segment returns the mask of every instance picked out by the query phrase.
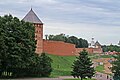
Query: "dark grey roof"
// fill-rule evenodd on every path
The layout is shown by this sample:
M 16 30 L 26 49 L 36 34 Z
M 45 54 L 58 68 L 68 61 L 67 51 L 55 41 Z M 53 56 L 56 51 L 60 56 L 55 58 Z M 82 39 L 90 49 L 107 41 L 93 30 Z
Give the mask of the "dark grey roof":
M 36 23 L 43 24 L 42 22 L 37 16 L 32 9 L 31 7 L 31 9 L 28 13 L 28 14 L 22 19 L 26 22 Z
M 95 45 L 100 46 L 101 46 L 101 45 L 97 40 L 95 44 Z

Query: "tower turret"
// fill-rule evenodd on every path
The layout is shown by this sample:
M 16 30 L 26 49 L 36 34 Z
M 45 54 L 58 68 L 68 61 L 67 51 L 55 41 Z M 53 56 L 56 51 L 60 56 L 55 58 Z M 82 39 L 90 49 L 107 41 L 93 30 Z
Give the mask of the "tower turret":
M 43 23 L 42 22 L 35 13 L 32 9 L 31 7 L 31 9 L 23 19 L 26 23 L 27 22 L 33 23 L 33 24 L 35 27 L 35 40 L 37 40 L 36 49 L 36 53 L 42 53 L 43 51 Z
M 94 48 L 95 46 L 94 38 L 93 37 L 91 43 L 89 43 L 89 48 Z

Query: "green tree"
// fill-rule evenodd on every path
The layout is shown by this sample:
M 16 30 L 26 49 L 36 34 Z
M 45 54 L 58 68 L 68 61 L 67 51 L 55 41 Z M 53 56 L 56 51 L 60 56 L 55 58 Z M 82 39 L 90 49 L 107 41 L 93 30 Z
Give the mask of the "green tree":
M 70 43 L 75 44 L 77 48 L 79 43 L 79 42 L 77 37 L 73 36 L 69 36 L 71 37 L 68 37 L 68 40 L 71 41 L 67 43 Z
M 79 44 L 77 44 L 77 47 L 80 48 L 88 48 L 88 41 L 84 39 L 80 38 L 79 40 L 78 38 Z
M 6 15 L 2 17 L 0 17 L 0 65 L 1 63 L 0 69 L 1 73 L 6 72 L 12 72 L 14 76 L 17 76 L 18 73 L 20 76 L 19 70 L 22 70 L 26 68 L 29 68 L 31 63 L 33 59 L 33 57 L 35 53 L 36 43 L 34 34 L 35 30 L 33 25 L 32 24 L 27 22 L 21 21 L 16 17 L 12 17 L 12 15 Z M 23 75 L 24 73 L 26 71 L 23 71 Z M 1 76 L 2 76 L 4 75 L 0 75 Z
M 107 45 L 109 46 L 103 45 L 102 48 L 104 52 L 108 52 L 109 51 L 114 52 L 112 51 L 120 52 L 120 46 L 114 45 Z
M 112 71 L 114 74 L 114 78 L 113 76 L 114 80 L 120 80 L 120 54 L 116 54 L 118 55 L 114 55 L 115 61 L 112 62 Z
M 79 53 L 79 57 L 77 57 L 77 58 L 73 63 L 72 67 L 73 69 L 71 73 L 71 74 L 73 77 L 77 77 L 77 78 L 81 77 L 81 80 L 84 78 L 89 77 L 87 78 L 91 78 L 95 73 L 94 67 L 92 67 L 92 63 L 93 64 L 89 57 L 88 56 L 88 52 L 84 49 L 83 51 Z
M 48 35 L 48 38 L 49 40 L 53 40 L 54 36 L 55 35 Z
M 50 76 L 50 75 L 52 71 L 51 62 L 52 64 L 52 59 L 44 53 L 42 53 L 40 57 L 40 61 L 38 63 L 38 67 L 37 67 L 40 71 L 40 73 L 41 77 L 46 77 Z
M 52 71 L 51 62 L 52 64 L 52 60 L 48 55 L 47 57 L 46 53 L 41 53 L 41 55 L 39 55 L 35 54 L 34 59 L 32 62 L 32 63 L 29 68 L 30 68 L 28 72 L 29 76 L 32 77 L 32 76 L 37 77 L 49 77 Z M 30 75 L 30 73 L 31 73 L 31 74 Z
M 49 40 L 60 41 L 64 41 L 65 42 L 66 41 L 66 37 L 65 34 L 58 34 L 60 35 L 57 35 L 53 36 L 55 35 L 50 35 L 48 36 Z
M 70 36 L 68 34 L 67 36 L 64 34 L 60 34 L 58 35 L 50 35 L 48 36 L 48 40 L 59 41 L 63 41 L 63 42 L 75 44 L 76 48 L 88 48 L 88 41 L 84 39 L 80 38 L 79 40 L 77 37 L 73 36 L 68 37 Z

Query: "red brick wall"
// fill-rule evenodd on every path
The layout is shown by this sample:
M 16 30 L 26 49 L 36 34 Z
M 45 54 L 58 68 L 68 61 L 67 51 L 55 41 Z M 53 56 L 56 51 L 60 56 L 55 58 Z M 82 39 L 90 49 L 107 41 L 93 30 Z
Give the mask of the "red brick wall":
M 84 49 L 85 49 L 89 52 L 87 53 L 102 53 L 102 51 L 103 53 L 102 48 L 76 48 L 76 52 L 78 53 L 82 51 Z
M 102 51 L 103 53 L 102 48 L 94 48 L 93 54 L 94 53 L 102 53 Z
M 35 52 L 39 54 L 43 52 L 43 24 L 35 24 L 37 23 L 34 24 L 35 28 L 35 40 L 37 40 L 36 49 L 36 51 Z
M 82 51 L 83 51 L 83 49 L 87 50 L 89 54 L 90 53 L 93 53 L 94 49 L 92 48 L 76 48 L 76 52 L 78 53 Z
M 43 51 L 48 53 L 49 54 L 59 55 L 64 56 L 75 55 L 76 49 L 74 44 L 66 43 L 65 43 L 61 41 L 55 41 L 43 40 Z

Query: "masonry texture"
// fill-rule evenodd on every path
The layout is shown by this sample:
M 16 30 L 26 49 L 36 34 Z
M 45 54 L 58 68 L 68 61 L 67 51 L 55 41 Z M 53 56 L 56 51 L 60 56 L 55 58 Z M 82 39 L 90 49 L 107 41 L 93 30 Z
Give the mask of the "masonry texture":
M 36 50 L 36 53 L 42 53 L 43 51 L 43 24 L 34 24 L 35 28 L 35 40 L 37 40 L 36 48 L 37 46 Z
M 44 45 L 43 49 L 45 53 L 46 52 L 50 54 L 59 55 L 64 56 L 62 55 L 66 56 L 71 55 L 75 55 L 76 51 L 75 46 L 74 44 L 67 43 L 60 41 L 54 41 L 44 40 L 43 43 L 43 47 Z

